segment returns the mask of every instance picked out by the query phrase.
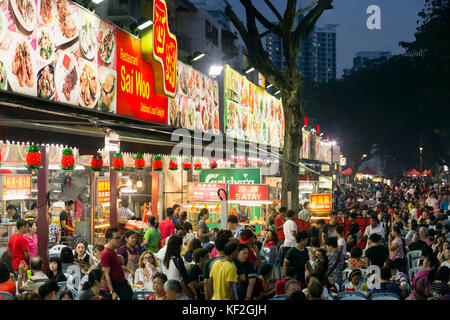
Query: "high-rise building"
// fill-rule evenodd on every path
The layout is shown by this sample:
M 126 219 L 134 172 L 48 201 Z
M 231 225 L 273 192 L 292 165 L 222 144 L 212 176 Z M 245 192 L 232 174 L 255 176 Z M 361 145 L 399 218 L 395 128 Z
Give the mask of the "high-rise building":
M 327 82 L 332 79 L 336 79 L 336 30 L 338 25 L 327 24 L 323 27 L 314 27 L 313 31 L 302 41 L 300 54 L 298 60 L 299 67 L 306 79 L 311 79 L 317 82 Z M 273 64 L 279 69 L 283 69 L 285 65 L 285 59 L 283 51 L 282 41 L 281 37 L 273 33 L 266 36 L 266 49 Z M 302 20 L 302 15 L 297 20 L 296 25 Z

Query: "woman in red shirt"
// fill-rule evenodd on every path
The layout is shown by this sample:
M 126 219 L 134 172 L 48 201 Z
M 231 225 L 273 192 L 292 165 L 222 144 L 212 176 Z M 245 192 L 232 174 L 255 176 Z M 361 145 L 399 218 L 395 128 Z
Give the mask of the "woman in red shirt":
M 278 242 L 278 238 L 277 233 L 273 230 L 268 230 L 265 235 L 264 244 L 263 242 L 263 247 L 267 247 L 276 246 Z
M 167 280 L 167 276 L 162 273 L 158 273 L 153 276 L 153 287 L 154 293 L 150 295 L 145 299 L 148 300 L 168 300 L 166 293 L 164 289 L 164 284 Z

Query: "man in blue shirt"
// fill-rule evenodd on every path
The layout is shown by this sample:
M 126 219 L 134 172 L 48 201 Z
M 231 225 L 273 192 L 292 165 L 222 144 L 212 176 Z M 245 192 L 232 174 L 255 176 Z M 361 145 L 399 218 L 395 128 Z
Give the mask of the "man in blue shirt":
M 228 222 L 229 230 L 233 233 L 233 237 L 239 240 L 241 239 L 241 238 L 240 234 L 243 229 L 243 228 L 238 222 L 238 218 L 234 215 L 230 215 L 228 218 Z
M 442 200 L 440 204 L 440 209 L 443 209 L 445 212 L 445 210 L 449 210 L 448 195 L 446 195 L 448 194 L 444 195 Z

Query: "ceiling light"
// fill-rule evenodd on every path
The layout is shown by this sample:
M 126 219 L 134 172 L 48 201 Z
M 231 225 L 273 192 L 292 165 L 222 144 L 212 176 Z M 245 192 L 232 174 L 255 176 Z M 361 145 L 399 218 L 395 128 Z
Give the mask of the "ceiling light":
M 150 20 L 145 18 L 141 18 L 139 21 L 138 25 L 136 29 L 142 31 L 153 25 L 153 21 Z
M 252 67 L 245 72 L 247 74 L 248 74 L 256 70 L 254 69 L 256 68 Z
M 207 55 L 204 53 L 202 53 L 198 52 L 192 59 L 192 61 L 197 61 L 201 59 Z
M 97 5 L 103 2 L 105 0 L 92 0 L 93 3 Z
M 224 66 L 214 65 L 212 66 L 211 66 L 209 71 L 209 75 L 213 77 L 218 76 L 222 73 L 223 67 Z

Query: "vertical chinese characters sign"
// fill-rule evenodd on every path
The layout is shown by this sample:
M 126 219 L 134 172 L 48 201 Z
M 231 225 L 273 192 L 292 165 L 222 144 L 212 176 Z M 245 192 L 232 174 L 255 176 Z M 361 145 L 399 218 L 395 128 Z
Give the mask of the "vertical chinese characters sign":
M 153 28 L 153 56 L 155 60 L 157 60 L 162 68 L 162 72 L 164 89 L 164 94 L 171 97 L 175 97 L 176 92 L 177 62 L 177 43 L 176 36 L 171 33 L 169 28 L 167 7 L 165 1 L 161 0 L 155 0 L 153 10 L 153 19 L 154 23 Z

